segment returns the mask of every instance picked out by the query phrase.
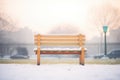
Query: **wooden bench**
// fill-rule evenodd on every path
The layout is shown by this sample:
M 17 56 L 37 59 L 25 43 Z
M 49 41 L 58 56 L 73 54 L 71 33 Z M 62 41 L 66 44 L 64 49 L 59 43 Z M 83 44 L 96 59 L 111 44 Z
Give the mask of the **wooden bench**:
M 84 65 L 84 60 L 85 50 L 84 46 L 85 40 L 85 36 L 81 34 L 77 35 L 44 35 L 36 34 L 38 35 L 34 35 L 34 40 L 36 47 L 37 45 L 37 50 L 36 48 L 35 52 L 37 56 L 37 65 L 40 65 L 40 54 L 78 54 L 80 55 L 79 60 L 79 64 Z M 62 47 L 60 46 L 65 47 L 65 46 L 67 47 L 71 46 L 75 47 L 79 47 L 79 50 L 67 50 L 69 49 L 65 50 L 57 50 L 57 48 L 54 50 L 54 49 L 52 50 L 48 49 L 44 50 L 46 49 L 41 49 L 41 46 L 54 47 L 52 46 L 56 47 Z

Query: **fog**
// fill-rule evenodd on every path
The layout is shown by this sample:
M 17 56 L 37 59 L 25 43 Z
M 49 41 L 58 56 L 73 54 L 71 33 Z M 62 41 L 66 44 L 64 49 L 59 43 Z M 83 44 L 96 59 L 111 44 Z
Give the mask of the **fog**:
M 57 26 L 52 28 L 48 33 L 49 34 L 73 34 L 71 35 L 76 34 L 81 34 L 79 33 L 83 34 L 82 33 L 79 28 L 80 27 L 73 26 L 75 25 L 65 24 L 61 24 L 63 25 L 59 25 Z
M 34 35 L 35 33 L 46 34 L 53 34 L 51 35 L 57 34 L 61 35 L 65 34 L 69 35 L 78 34 L 84 34 L 86 37 L 86 43 L 85 47 L 89 48 L 88 49 L 88 53 L 91 54 L 96 54 L 102 52 L 102 54 L 104 50 L 103 44 L 104 46 L 104 36 L 103 31 L 100 35 L 99 32 L 99 31 L 95 28 L 99 26 L 93 26 L 90 20 L 88 20 L 89 16 L 91 16 L 91 12 L 90 14 L 89 11 L 93 7 L 97 8 L 99 12 L 99 9 L 96 7 L 100 7 L 104 4 L 105 6 L 107 3 L 118 8 L 119 8 L 119 0 L 105 0 L 107 1 L 101 0 L 94 0 L 94 2 L 87 0 L 79 0 L 81 1 L 74 0 L 76 1 L 68 0 L 64 0 L 67 2 L 61 1 L 57 2 L 53 0 L 48 3 L 44 1 L 39 1 L 30 0 L 32 1 L 26 0 L 1 0 L 0 3 L 0 54 L 4 55 L 9 54 L 11 54 L 11 50 L 17 50 L 18 48 L 22 49 L 26 49 L 26 52 L 28 52 L 28 54 L 34 54 L 33 50 L 35 46 L 34 43 Z M 119 49 L 120 39 L 119 35 L 120 33 L 120 28 L 117 24 L 117 26 L 113 25 L 118 28 L 113 29 L 110 29 L 107 33 L 108 52 L 109 51 L 112 49 Z M 98 17 L 96 16 L 95 16 L 91 18 Z M 117 15 L 112 15 L 115 16 Z

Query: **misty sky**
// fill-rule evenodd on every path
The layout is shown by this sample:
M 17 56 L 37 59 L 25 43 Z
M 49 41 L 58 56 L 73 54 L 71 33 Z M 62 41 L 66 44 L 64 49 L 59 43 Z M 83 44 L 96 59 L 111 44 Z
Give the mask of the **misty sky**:
M 90 9 L 97 6 L 108 3 L 113 5 L 119 7 L 120 1 L 120 0 L 0 0 L 0 12 L 3 13 L 4 13 L 11 17 L 16 22 L 18 27 L 26 27 L 26 26 L 33 30 L 33 32 L 39 32 L 43 34 L 45 34 L 51 30 L 52 29 L 62 24 L 62 25 L 66 24 L 70 24 L 74 26 L 79 27 L 80 33 L 84 33 L 85 34 L 90 38 L 92 38 L 93 35 L 97 35 L 99 34 L 96 30 L 95 26 L 94 26 L 89 23 Z

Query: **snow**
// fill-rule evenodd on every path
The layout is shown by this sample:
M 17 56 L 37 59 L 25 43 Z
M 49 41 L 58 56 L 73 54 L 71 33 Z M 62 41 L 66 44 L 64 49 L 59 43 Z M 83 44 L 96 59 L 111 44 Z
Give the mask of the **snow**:
M 71 51 L 75 50 L 76 51 L 80 51 L 82 49 L 80 47 L 74 48 L 75 47 L 70 48 L 66 47 L 42 47 L 41 50 L 43 50 L 54 51 L 59 50 L 64 51 L 68 50 Z M 38 49 L 36 48 L 34 48 L 34 51 Z
M 46 50 L 50 51 L 67 51 L 65 50 L 72 51 L 80 51 L 81 49 L 81 47 L 77 46 L 76 47 L 72 46 L 67 47 L 66 45 L 66 47 L 62 46 L 52 46 L 54 47 L 50 46 L 50 47 L 43 46 L 39 49 L 44 50 L 48 51 Z M 33 51 L 37 50 L 37 48 L 34 48 Z M 84 49 L 87 50 L 87 48 Z
M 85 66 L 73 64 L 42 64 L 39 66 L 38 66 L 34 64 L 0 64 L 0 80 L 120 80 L 120 73 L 119 68 L 120 70 L 120 65 L 99 65 L 95 64 L 97 65 L 86 64 Z

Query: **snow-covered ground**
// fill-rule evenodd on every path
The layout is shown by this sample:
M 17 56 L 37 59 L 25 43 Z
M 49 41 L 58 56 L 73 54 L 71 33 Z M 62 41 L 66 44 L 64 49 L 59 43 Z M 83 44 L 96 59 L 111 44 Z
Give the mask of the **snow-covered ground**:
M 32 64 L 0 64 L 0 80 L 120 80 L 120 65 L 89 65 L 87 64 L 84 66 L 72 64 L 43 64 L 39 66 Z

